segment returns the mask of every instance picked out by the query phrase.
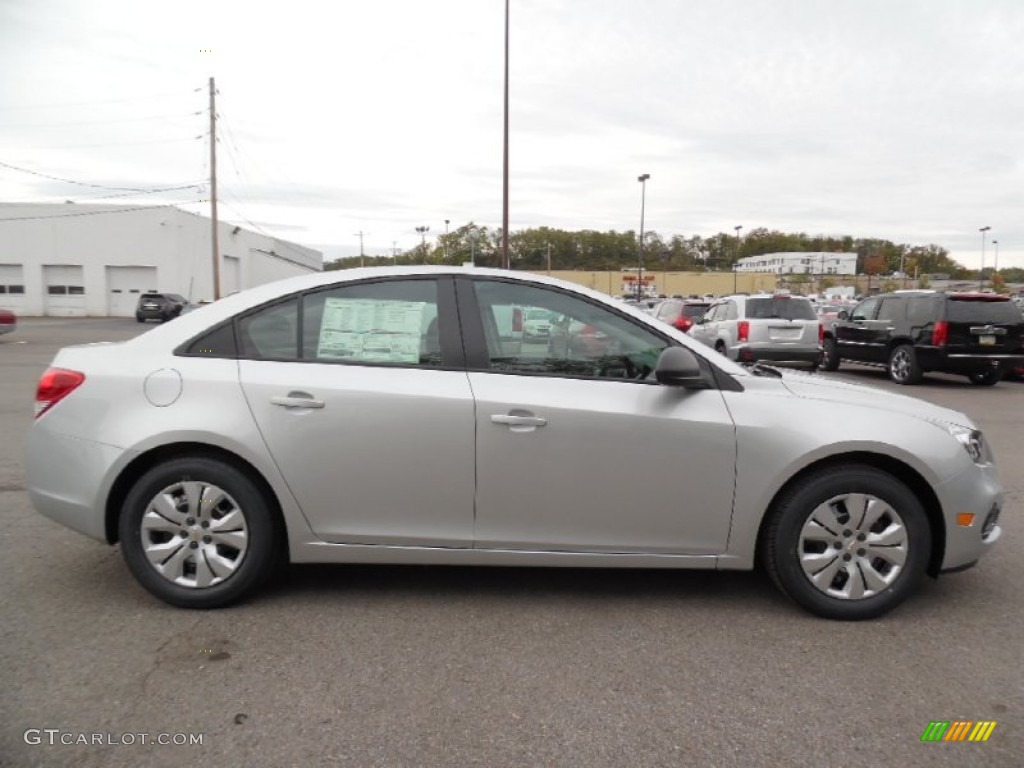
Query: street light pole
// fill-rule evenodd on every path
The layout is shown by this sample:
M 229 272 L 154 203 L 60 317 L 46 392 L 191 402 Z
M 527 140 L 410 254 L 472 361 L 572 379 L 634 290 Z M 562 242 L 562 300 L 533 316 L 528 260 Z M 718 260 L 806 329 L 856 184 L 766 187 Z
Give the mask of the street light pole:
M 426 225 L 414 227 L 415 229 L 421 236 L 421 241 L 423 256 L 423 262 L 426 263 L 426 254 L 425 237 L 427 232 L 429 232 L 430 227 Z
M 450 219 L 444 219 L 445 227 L 445 243 L 444 252 L 445 260 L 447 263 L 449 254 L 448 247 L 448 243 L 449 227 Z
M 985 247 L 986 236 L 986 232 L 990 230 L 991 226 L 985 226 L 979 229 L 981 233 L 982 239 L 981 266 L 979 274 L 979 284 L 978 288 L 979 292 L 983 290 L 984 280 Z
M 999 240 L 993 240 L 994 252 L 994 278 L 998 271 L 998 264 Z
M 637 297 L 639 301 L 642 297 L 644 261 L 644 241 L 645 196 L 646 182 L 650 177 L 649 172 L 638 176 L 638 180 L 641 184 L 642 188 L 640 228 L 638 248 Z
M 734 228 L 736 232 L 736 258 L 733 265 L 734 279 L 734 288 L 733 293 L 737 293 L 738 266 L 739 268 L 738 261 L 740 257 L 740 245 L 741 247 L 740 233 L 743 226 L 738 224 Z

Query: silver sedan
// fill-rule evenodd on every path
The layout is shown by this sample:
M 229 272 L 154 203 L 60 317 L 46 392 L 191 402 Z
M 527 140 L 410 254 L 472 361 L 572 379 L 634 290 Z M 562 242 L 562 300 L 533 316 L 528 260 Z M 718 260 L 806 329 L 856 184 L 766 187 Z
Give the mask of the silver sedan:
M 925 575 L 972 566 L 998 539 L 1002 491 L 992 455 L 969 417 L 911 398 L 762 366 L 743 368 L 641 311 L 569 283 L 511 272 L 448 268 L 391 268 L 322 273 L 262 286 L 222 299 L 127 342 L 63 348 L 40 380 L 27 448 L 28 487 L 35 508 L 63 525 L 120 547 L 130 570 L 146 589 L 171 604 L 193 608 L 223 606 L 253 591 L 279 561 L 304 562 L 751 569 L 758 563 L 793 601 L 821 616 L 846 620 L 878 617 L 911 594 Z M 528 344 L 500 332 L 500 317 L 543 310 L 553 319 L 548 341 Z

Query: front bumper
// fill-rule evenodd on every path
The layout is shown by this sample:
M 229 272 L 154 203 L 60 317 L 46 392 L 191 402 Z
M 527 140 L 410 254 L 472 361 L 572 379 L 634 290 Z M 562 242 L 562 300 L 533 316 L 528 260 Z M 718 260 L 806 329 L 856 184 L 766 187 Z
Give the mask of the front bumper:
M 961 570 L 974 564 L 998 541 L 1003 533 L 997 518 L 1003 505 L 1003 490 L 994 465 L 990 464 L 983 467 L 974 466 L 953 478 L 935 487 L 942 504 L 946 529 L 945 551 L 939 571 Z M 956 518 L 959 513 L 971 513 L 974 517 L 971 526 L 957 525 Z M 990 516 L 994 514 L 997 519 L 993 524 Z

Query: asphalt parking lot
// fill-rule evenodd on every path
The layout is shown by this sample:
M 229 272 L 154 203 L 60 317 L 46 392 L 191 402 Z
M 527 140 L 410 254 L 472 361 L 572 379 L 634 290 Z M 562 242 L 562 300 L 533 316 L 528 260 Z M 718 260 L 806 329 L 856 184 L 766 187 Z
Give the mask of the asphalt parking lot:
M 782 598 L 762 574 L 364 566 L 295 566 L 256 597 L 233 609 L 192 613 L 160 604 L 130 578 L 118 551 L 65 529 L 33 512 L 24 489 L 22 439 L 31 422 L 34 384 L 58 347 L 71 343 L 129 338 L 144 329 L 132 320 L 24 320 L 12 335 L 0 337 L 0 562 L 0 680 L 0 766 L 164 766 L 201 763 L 231 766 L 692 766 L 1020 766 L 1024 761 L 1024 538 L 1019 521 L 1024 510 L 1024 383 L 1003 382 L 992 388 L 973 387 L 963 378 L 930 375 L 923 385 L 899 391 L 963 411 L 979 422 L 995 450 L 1008 496 L 1000 545 L 976 569 L 928 582 L 921 593 L 884 619 L 851 625 L 813 618 Z M 934 720 L 997 721 L 987 743 L 920 742 L 924 729 Z M 880 370 L 843 367 L 835 377 L 895 390 Z M 152 739 L 202 736 L 202 744 L 142 744 Z M 100 744 L 60 744 L 80 736 L 102 735 Z

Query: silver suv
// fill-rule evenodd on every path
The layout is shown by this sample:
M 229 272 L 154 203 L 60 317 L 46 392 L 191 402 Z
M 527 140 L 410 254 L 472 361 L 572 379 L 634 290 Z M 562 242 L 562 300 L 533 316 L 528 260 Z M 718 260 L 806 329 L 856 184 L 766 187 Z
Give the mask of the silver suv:
M 703 317 L 697 320 L 690 330 L 691 337 L 739 363 L 752 363 L 763 360 L 779 363 L 801 364 L 816 370 L 821 358 L 822 326 L 810 301 L 802 296 L 760 294 L 756 295 L 736 295 L 721 298 L 710 307 Z

